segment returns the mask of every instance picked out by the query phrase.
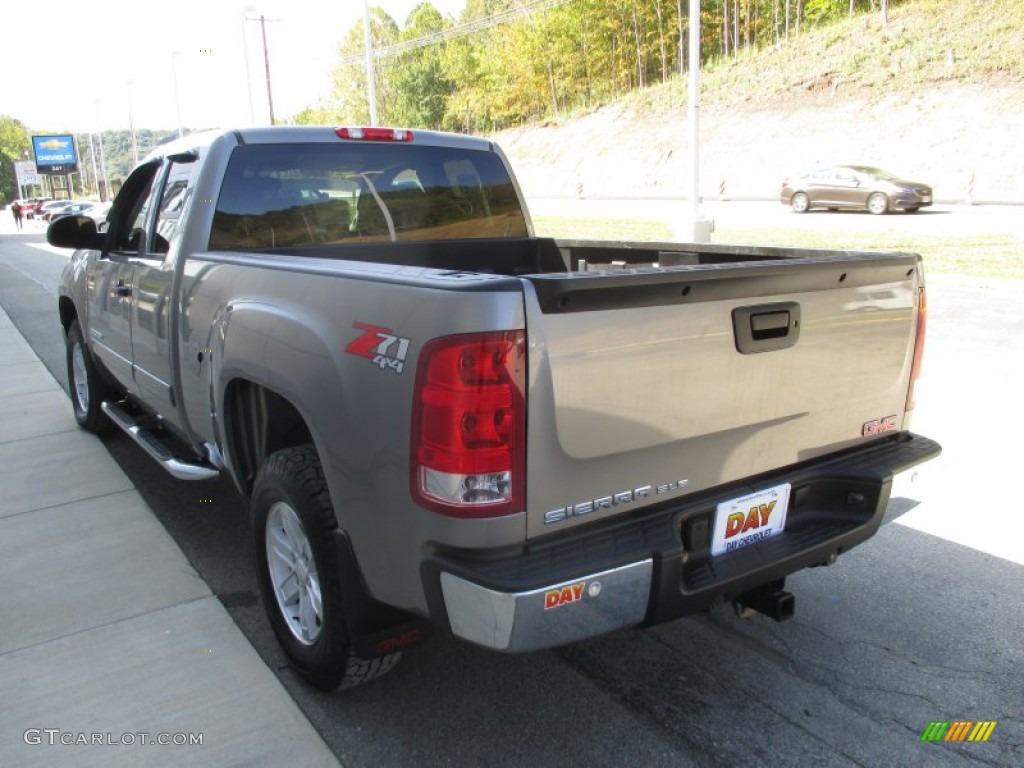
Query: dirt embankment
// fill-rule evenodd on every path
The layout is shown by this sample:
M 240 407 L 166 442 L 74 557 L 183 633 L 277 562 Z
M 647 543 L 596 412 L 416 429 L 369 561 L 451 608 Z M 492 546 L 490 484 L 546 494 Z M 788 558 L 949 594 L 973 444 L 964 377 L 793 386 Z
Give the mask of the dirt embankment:
M 770 104 L 727 105 L 712 103 L 701 108 L 701 192 L 707 198 L 774 198 L 783 178 L 823 165 L 849 163 L 876 165 L 905 177 L 933 184 L 938 201 L 1024 202 L 1024 89 L 1020 84 L 986 85 L 945 84 L 878 99 L 868 88 L 846 93 L 842 87 L 810 89 Z M 685 196 L 689 186 L 689 137 L 685 102 L 661 111 L 615 103 L 582 116 L 497 134 L 495 138 L 508 155 L 527 194 L 602 197 L 629 196 Z

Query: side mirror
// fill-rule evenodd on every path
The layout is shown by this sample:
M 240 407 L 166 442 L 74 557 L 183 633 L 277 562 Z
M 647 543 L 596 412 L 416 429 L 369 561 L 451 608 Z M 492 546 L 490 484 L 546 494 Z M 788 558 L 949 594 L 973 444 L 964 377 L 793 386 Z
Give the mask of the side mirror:
M 87 216 L 75 215 L 61 218 L 52 222 L 47 229 L 47 242 L 53 246 L 62 248 L 102 250 L 105 240 L 105 235 L 98 233 L 95 221 Z

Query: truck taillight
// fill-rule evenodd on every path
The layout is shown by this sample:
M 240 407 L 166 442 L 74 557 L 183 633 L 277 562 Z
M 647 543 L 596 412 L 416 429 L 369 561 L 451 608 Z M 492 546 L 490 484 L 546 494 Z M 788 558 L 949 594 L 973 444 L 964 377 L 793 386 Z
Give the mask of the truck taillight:
M 914 396 L 915 386 L 920 373 L 925 341 L 927 320 L 927 304 L 925 287 L 921 286 L 918 290 L 918 309 L 914 351 L 906 407 L 906 411 L 914 410 Z
M 413 134 L 411 130 L 374 127 L 340 127 L 335 129 L 336 134 L 339 138 L 353 140 L 376 141 L 409 142 L 413 141 Z
M 463 517 L 489 517 L 516 513 L 524 509 L 525 437 L 525 386 L 526 376 L 525 331 L 453 335 L 429 341 L 420 353 L 415 384 L 411 437 L 411 491 L 416 502 L 441 514 Z

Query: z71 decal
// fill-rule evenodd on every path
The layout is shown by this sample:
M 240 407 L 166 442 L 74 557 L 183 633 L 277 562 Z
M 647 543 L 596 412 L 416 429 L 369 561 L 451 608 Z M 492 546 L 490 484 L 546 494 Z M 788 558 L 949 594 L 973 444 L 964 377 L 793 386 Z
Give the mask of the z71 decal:
M 402 374 L 411 339 L 395 335 L 391 329 L 355 322 L 352 326 L 364 333 L 348 344 L 345 351 L 352 354 L 366 358 L 383 370 L 390 370 L 398 374 Z

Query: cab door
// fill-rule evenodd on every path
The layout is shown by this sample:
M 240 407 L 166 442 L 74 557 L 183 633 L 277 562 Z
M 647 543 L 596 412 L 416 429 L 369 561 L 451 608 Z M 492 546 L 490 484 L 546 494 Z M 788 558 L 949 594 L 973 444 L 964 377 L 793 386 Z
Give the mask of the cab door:
M 173 301 L 172 294 L 180 226 L 192 195 L 192 174 L 197 165 L 195 154 L 182 154 L 169 159 L 158 183 L 159 193 L 155 196 L 154 213 L 135 264 L 131 350 L 139 396 L 155 410 L 176 423 L 176 413 L 172 366 Z
M 90 349 L 106 369 L 130 392 L 135 389 L 132 355 L 132 299 L 134 286 L 135 262 L 143 236 L 153 182 L 160 165 L 158 161 L 138 167 L 129 177 L 115 199 L 111 210 L 105 250 L 101 256 L 93 261 L 88 281 Z

